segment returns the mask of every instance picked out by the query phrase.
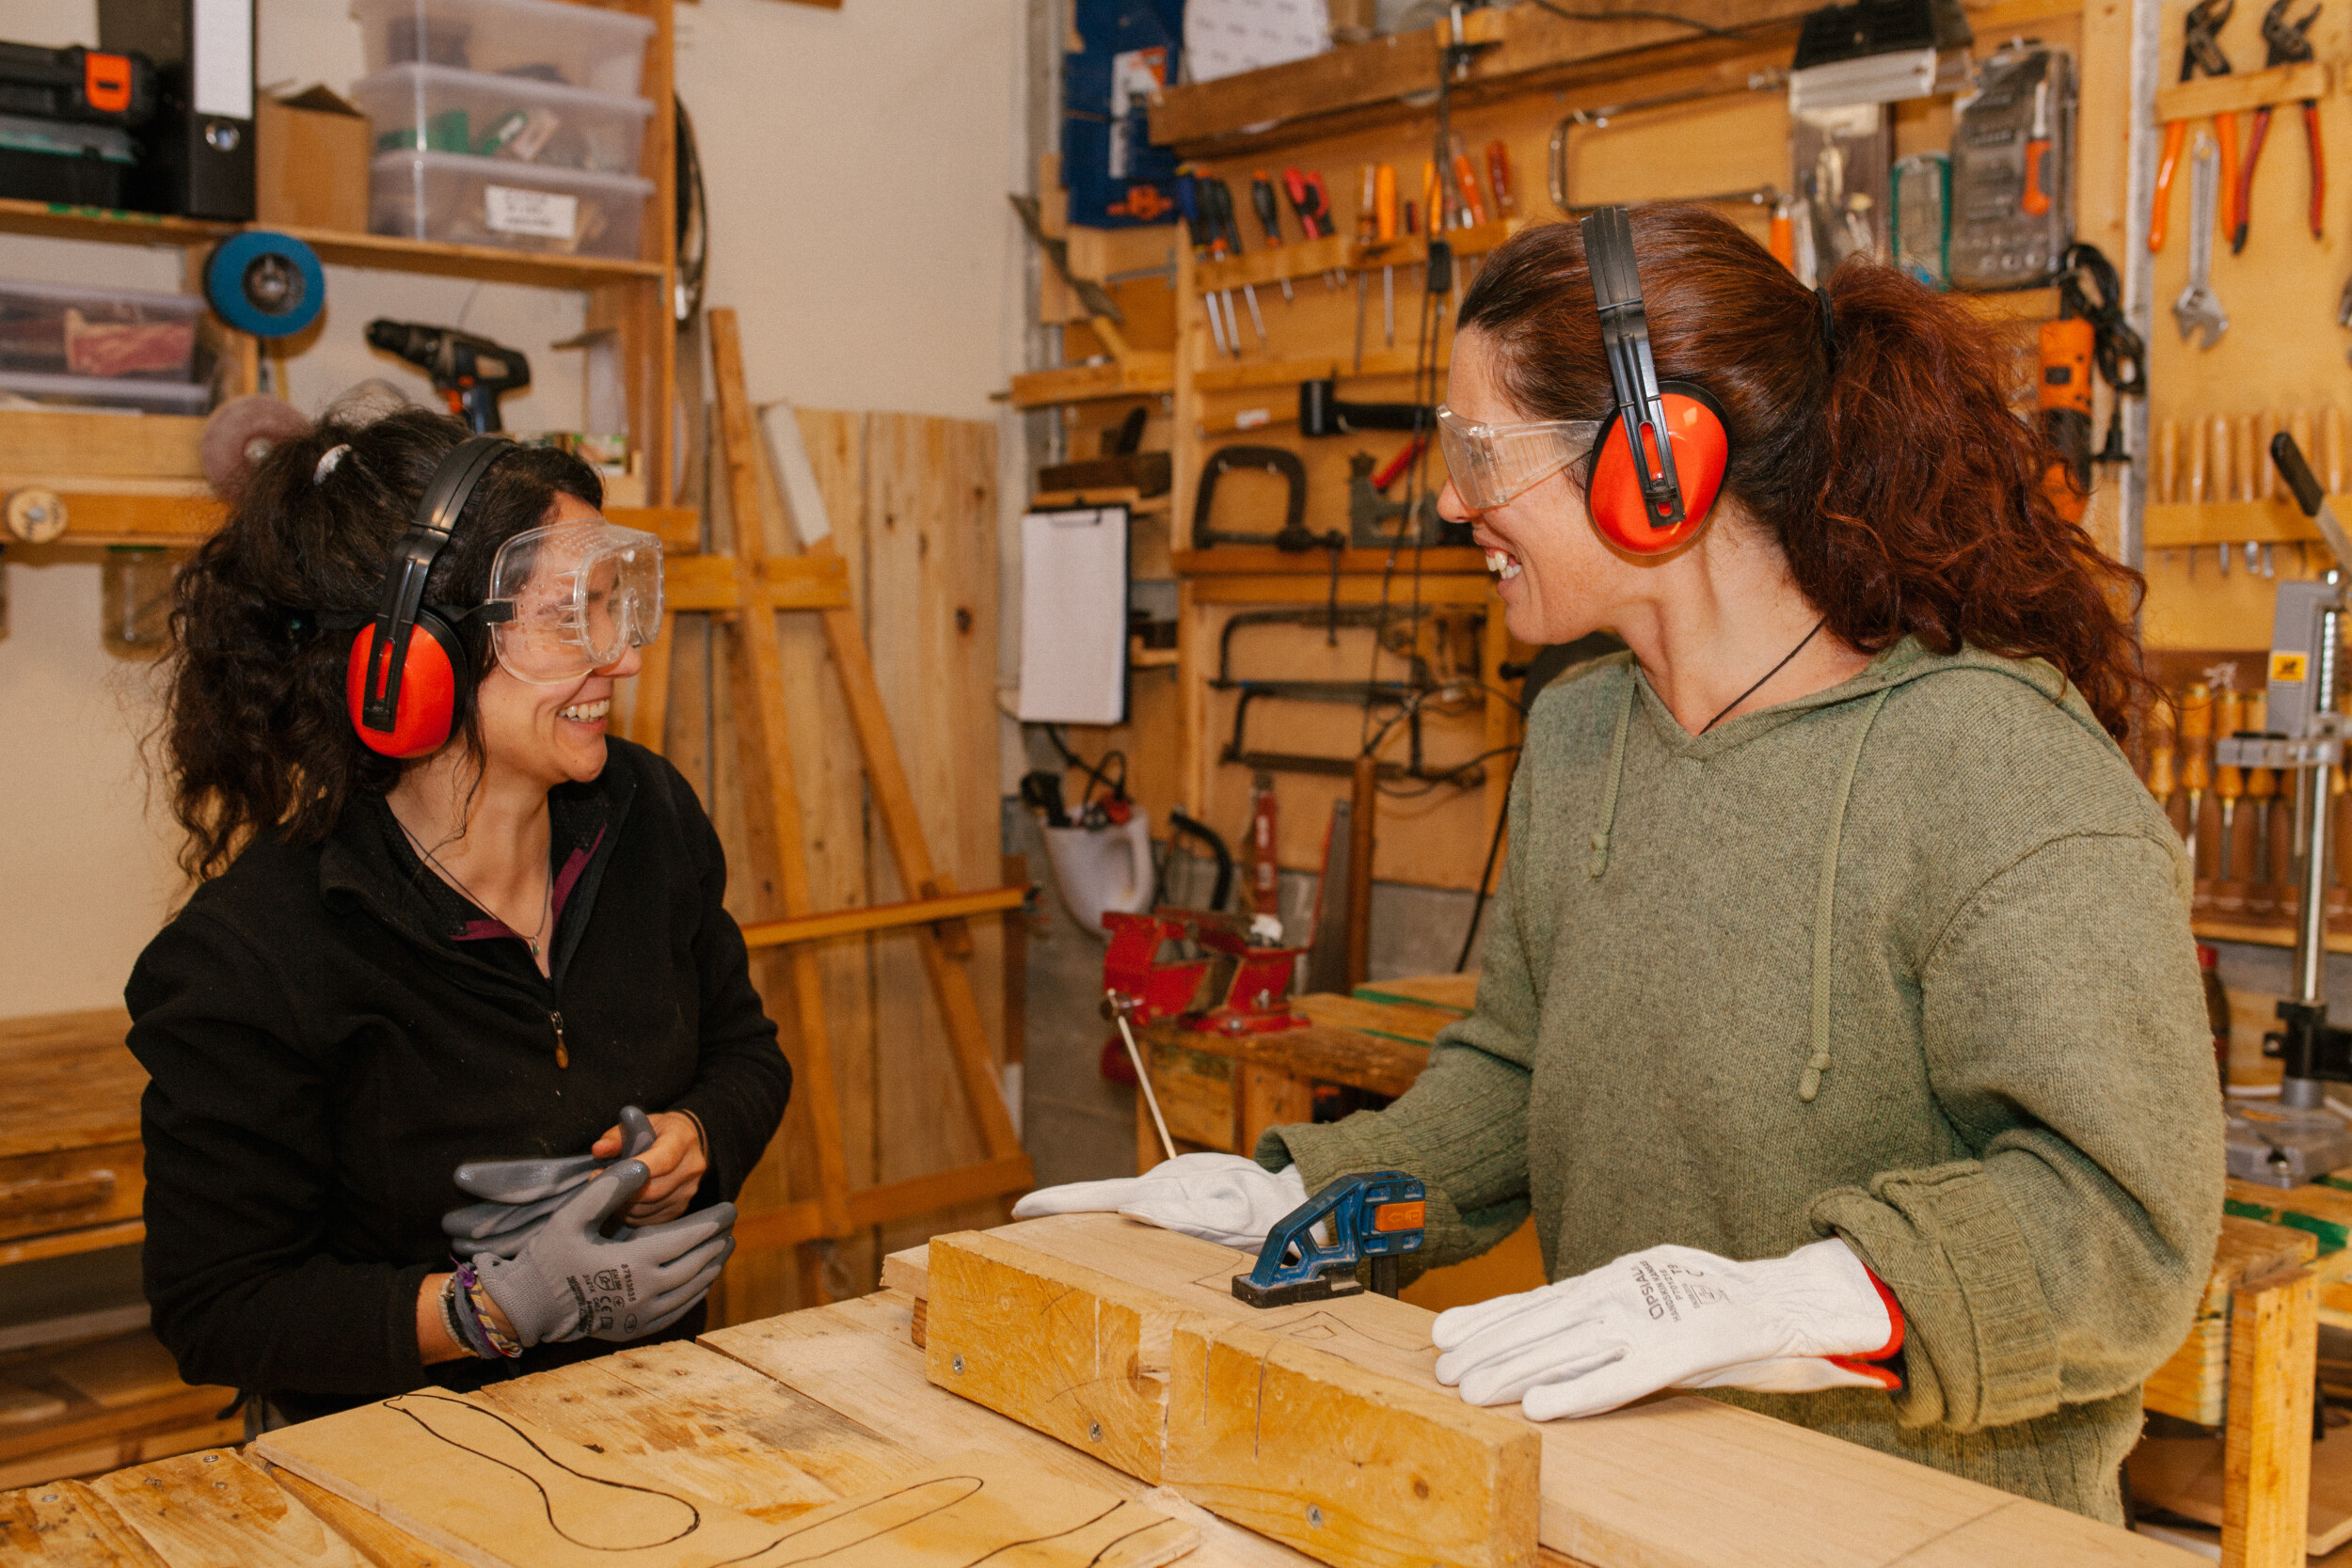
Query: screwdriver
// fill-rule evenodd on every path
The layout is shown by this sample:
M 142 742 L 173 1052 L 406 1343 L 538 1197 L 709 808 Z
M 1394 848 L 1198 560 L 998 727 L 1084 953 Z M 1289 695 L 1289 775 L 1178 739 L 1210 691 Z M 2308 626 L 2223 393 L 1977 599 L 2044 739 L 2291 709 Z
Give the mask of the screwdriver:
M 2249 880 L 2257 884 L 2268 884 L 2272 879 L 2270 841 L 2271 809 L 2280 792 L 2277 775 L 2270 768 L 2258 767 L 2246 769 L 2246 800 L 2254 816 L 2254 869 Z M 2260 690 L 2246 693 L 2240 721 L 2241 733 L 2260 736 L 2266 728 L 2266 693 Z
M 2219 804 L 2220 833 L 2217 857 L 2217 879 L 2223 882 L 2233 881 L 2233 820 L 2237 800 L 2245 792 L 2244 772 L 2236 766 L 2223 765 L 2215 768 L 2214 790 Z M 2214 718 L 2216 737 L 2233 736 L 2242 726 L 2240 695 L 2227 689 L 2216 693 Z
M 1452 166 L 1454 181 L 1459 192 L 1465 215 L 1465 227 L 1483 225 L 1486 220 L 1486 214 L 1478 185 L 1475 169 L 1467 154 L 1465 145 L 1459 132 L 1452 135 Z
M 1209 229 L 1212 259 L 1220 261 L 1239 254 L 1239 240 L 1230 190 L 1223 179 L 1204 178 L 1199 183 L 1204 219 Z M 1241 342 L 1232 288 L 1223 291 L 1232 352 L 1237 357 L 1241 352 Z M 1258 336 L 1263 342 L 1266 336 L 1252 290 L 1246 288 Z
M 1329 238 L 1335 231 L 1327 192 L 1320 171 L 1302 173 L 1294 167 L 1284 169 L 1284 184 L 1305 239 Z M 1327 269 L 1323 276 L 1327 288 L 1336 290 L 1345 282 L 1344 270 Z
M 1175 198 L 1177 208 L 1186 226 L 1197 261 L 1209 257 L 1209 231 L 1200 210 L 1195 177 L 1187 173 L 1180 173 L 1175 180 Z M 1203 289 L 1200 297 L 1217 352 L 1221 355 L 1229 352 L 1225 329 L 1218 311 L 1217 295 Z
M 1359 169 L 1359 194 L 1356 238 L 1359 247 L 1369 247 L 1378 239 L 1377 211 L 1378 166 L 1364 164 Z M 1361 373 L 1363 338 L 1367 309 L 1368 272 L 1359 270 L 1358 274 L 1359 293 L 1355 362 L 1355 372 Z
M 2197 865 L 2202 800 L 2210 777 L 2209 743 L 2212 734 L 2212 695 L 2210 688 L 2201 681 L 2190 684 L 2180 699 L 2177 731 L 2181 748 L 2181 782 L 2186 795 L 2188 812 L 2184 834 L 2194 876 Z
M 1282 244 L 1279 222 L 1279 211 L 1271 177 L 1266 170 L 1253 171 L 1251 189 L 1252 205 L 1263 231 L 1266 246 L 1270 250 L 1279 249 Z M 1291 279 L 1285 275 L 1279 281 L 1286 304 L 1295 303 Z
M 2149 733 L 2149 768 L 2146 783 L 2169 825 L 2173 800 L 2177 790 L 2176 759 L 2175 709 L 2169 694 L 2161 694 L 2151 705 L 2148 716 Z
M 1375 185 L 1375 238 L 1384 244 L 1397 237 L 1397 196 L 1394 167 L 1384 163 L 1377 166 Z M 1393 349 L 1395 340 L 1394 325 L 1393 264 L 1383 266 L 1384 315 L 1387 345 Z
M 1507 217 L 1516 212 L 1516 200 L 1513 192 L 1508 149 L 1502 140 L 1497 139 L 1489 142 L 1484 151 L 1489 182 L 1496 201 L 1498 217 Z

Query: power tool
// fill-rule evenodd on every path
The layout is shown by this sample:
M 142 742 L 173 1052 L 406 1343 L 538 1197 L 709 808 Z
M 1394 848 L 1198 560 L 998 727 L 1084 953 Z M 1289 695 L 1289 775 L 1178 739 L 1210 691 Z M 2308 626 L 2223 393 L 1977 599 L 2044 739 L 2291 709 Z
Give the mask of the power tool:
M 427 373 L 436 390 L 447 397 L 451 412 L 465 419 L 475 435 L 502 431 L 498 400 L 502 394 L 529 388 L 532 375 L 526 356 L 492 341 L 453 328 L 376 319 L 366 327 L 370 345 L 410 362 Z
M 1401 1256 L 1420 1249 L 1424 1243 L 1425 1186 L 1421 1180 L 1394 1170 L 1351 1174 L 1335 1180 L 1274 1225 L 1251 1272 L 1232 1277 L 1234 1297 L 1261 1308 L 1361 1294 L 1366 1286 L 1352 1275 L 1357 1263 L 1369 1260 L 1372 1291 L 1393 1298 L 1398 1292 Z M 1327 1219 L 1332 1239 L 1328 1245 L 1317 1243 L 1314 1227 Z

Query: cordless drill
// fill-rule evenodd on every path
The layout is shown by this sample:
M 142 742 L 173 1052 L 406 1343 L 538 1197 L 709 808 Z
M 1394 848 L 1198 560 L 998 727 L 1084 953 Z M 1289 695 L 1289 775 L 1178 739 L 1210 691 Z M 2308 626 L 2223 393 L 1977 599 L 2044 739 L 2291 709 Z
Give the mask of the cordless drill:
M 436 389 L 446 397 L 452 413 L 463 417 L 476 435 L 502 430 L 498 400 L 502 394 L 527 388 L 532 380 L 528 360 L 521 353 L 458 329 L 377 319 L 367 325 L 367 340 L 372 346 L 403 358 L 425 372 Z

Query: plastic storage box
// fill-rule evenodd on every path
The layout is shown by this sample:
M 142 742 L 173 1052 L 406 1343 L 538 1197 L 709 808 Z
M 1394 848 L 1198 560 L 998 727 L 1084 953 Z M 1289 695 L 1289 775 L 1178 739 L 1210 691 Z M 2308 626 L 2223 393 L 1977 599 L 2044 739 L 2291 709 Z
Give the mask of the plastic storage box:
M 0 114 L 0 197 L 112 208 L 120 205 L 124 182 L 137 161 L 136 144 L 129 134 L 116 127 Z
M 0 370 L 46 375 L 186 383 L 193 372 L 197 326 L 205 306 L 200 296 L 42 284 L 0 282 Z
M 350 13 L 361 25 L 367 70 L 372 74 L 397 63 L 415 62 L 485 73 L 524 76 L 557 85 L 624 97 L 637 96 L 646 43 L 655 28 L 649 18 L 556 0 L 355 0 Z
M 57 375 L 0 370 L 0 403 L 10 397 L 56 405 L 128 409 L 157 413 L 194 416 L 205 413 L 211 402 L 211 388 L 202 383 Z
M 629 175 L 639 172 L 640 150 L 652 106 L 646 100 L 603 94 L 521 78 L 411 63 L 388 68 L 354 84 L 349 96 L 369 119 L 375 151 L 430 151 L 484 156 L 536 167 Z
M 633 259 L 638 253 L 640 226 L 655 182 L 639 177 L 542 166 L 498 158 L 427 151 L 380 153 L 372 163 L 370 228 L 373 232 L 421 239 L 602 258 Z

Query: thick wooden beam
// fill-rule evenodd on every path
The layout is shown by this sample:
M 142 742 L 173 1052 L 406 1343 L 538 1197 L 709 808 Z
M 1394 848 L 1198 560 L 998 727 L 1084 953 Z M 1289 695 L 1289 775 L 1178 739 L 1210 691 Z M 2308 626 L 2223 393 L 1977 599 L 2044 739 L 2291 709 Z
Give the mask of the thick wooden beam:
M 1243 1326 L 1195 1317 L 1180 1322 L 1173 1334 L 1163 1482 L 1210 1511 L 1329 1563 L 1359 1568 L 1416 1568 L 1432 1561 L 1491 1568 L 1533 1568 L 1536 1559 L 1541 1444 L 1534 1429 L 1511 1417 L 1464 1404 L 1457 1397 L 1362 1370 L 1320 1349 Z
M 2220 1557 L 2225 1568 L 2298 1568 L 2306 1557 L 2317 1330 L 2315 1275 L 2301 1269 L 2243 1283 L 2233 1294 Z

